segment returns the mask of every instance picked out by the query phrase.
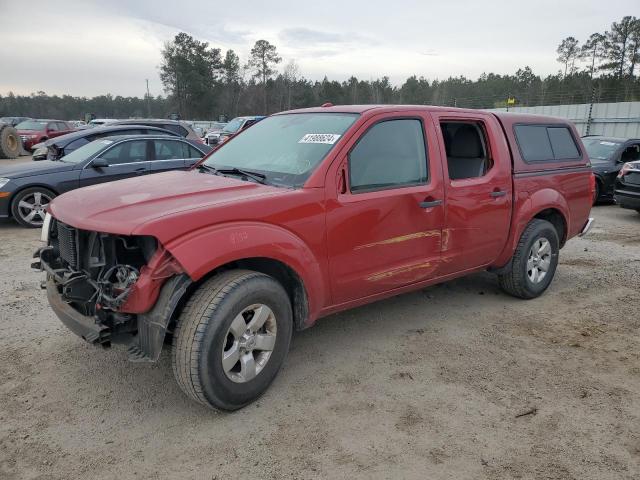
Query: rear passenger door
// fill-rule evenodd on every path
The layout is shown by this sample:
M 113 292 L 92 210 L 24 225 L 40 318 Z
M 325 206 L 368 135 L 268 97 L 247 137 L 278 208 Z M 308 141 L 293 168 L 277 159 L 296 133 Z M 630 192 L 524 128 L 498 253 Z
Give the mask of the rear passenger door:
M 445 171 L 445 217 L 442 246 L 442 265 L 441 274 L 446 275 L 487 265 L 497 258 L 504 248 L 510 230 L 512 197 L 511 159 L 507 144 L 498 121 L 492 115 L 479 113 L 438 112 L 431 114 L 439 133 L 438 137 Z
M 135 176 L 149 174 L 148 147 L 149 142 L 146 140 L 126 140 L 118 143 L 109 149 L 100 154 L 100 158 L 106 160 L 109 165 L 105 167 L 94 167 L 90 164 L 83 168 L 80 178 L 80 187 L 117 180 Z M 110 140 L 102 140 L 106 142 Z
M 150 141 L 152 145 L 150 167 L 151 173 L 156 173 L 169 170 L 184 169 L 186 166 L 185 157 L 189 152 L 184 148 L 184 144 L 181 140 L 163 139 L 155 139 Z

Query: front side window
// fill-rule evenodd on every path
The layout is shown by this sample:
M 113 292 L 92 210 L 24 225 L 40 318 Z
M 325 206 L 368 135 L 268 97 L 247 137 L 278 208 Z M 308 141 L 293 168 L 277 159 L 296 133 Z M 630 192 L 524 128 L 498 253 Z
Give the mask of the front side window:
M 146 156 L 147 140 L 139 140 L 137 141 L 128 141 L 120 143 L 103 153 L 100 157 L 106 160 L 111 165 L 117 164 L 132 163 L 146 161 Z
M 53 131 L 57 131 L 59 130 L 58 125 L 56 122 L 50 122 L 47 126 L 48 130 Z
M 554 161 L 576 159 L 580 158 L 580 153 L 568 127 L 562 126 L 534 125 L 515 125 L 514 130 L 515 134 L 523 159 L 527 162 Z
M 371 127 L 358 142 L 349 155 L 349 169 L 350 189 L 354 193 L 423 184 L 427 182 L 427 161 L 424 135 L 421 121 L 414 119 L 386 120 Z
M 266 182 L 278 185 L 291 186 L 301 186 L 325 157 L 334 147 L 357 118 L 359 114 L 341 113 L 301 113 L 293 114 L 274 115 L 258 122 L 211 154 L 204 164 L 219 169 L 237 168 L 258 172 L 266 176 Z

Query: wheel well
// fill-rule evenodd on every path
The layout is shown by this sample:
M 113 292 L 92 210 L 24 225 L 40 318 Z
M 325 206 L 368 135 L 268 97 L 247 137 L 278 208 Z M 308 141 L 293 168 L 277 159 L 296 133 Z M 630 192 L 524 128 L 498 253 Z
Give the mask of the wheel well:
M 276 279 L 285 289 L 290 299 L 291 303 L 294 321 L 294 327 L 298 330 L 306 329 L 306 321 L 308 317 L 308 299 L 305 287 L 299 275 L 290 267 L 284 263 L 270 258 L 260 257 L 256 257 L 238 260 L 228 263 L 217 268 L 190 286 L 189 290 L 184 297 L 189 297 L 192 292 L 201 284 L 207 280 L 212 276 L 224 271 L 232 269 L 246 269 L 266 274 Z
M 553 225 L 557 232 L 560 240 L 560 247 L 563 247 L 566 242 L 567 229 L 566 220 L 561 212 L 553 208 L 549 208 L 538 213 L 534 218 L 537 218 L 545 220 L 549 222 Z

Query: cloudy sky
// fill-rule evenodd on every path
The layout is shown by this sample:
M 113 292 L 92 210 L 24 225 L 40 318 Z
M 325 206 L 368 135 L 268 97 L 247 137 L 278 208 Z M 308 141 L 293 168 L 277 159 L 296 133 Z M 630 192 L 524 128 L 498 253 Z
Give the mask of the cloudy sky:
M 538 74 L 555 73 L 559 68 L 554 50 L 564 37 L 572 35 L 582 41 L 591 33 L 608 29 L 611 23 L 626 15 L 640 15 L 638 0 L 436 0 L 352 0 L 313 2 L 286 0 L 253 1 L 129 0 L 0 0 L 0 95 L 10 92 L 25 94 L 41 90 L 47 93 L 89 96 L 107 93 L 142 96 L 148 77 L 152 95 L 163 94 L 158 74 L 162 44 L 182 30 L 223 50 L 234 49 L 245 63 L 253 42 L 263 37 L 276 45 L 285 62 L 294 58 L 306 78 L 344 80 L 352 74 L 368 80 L 388 74 L 394 84 L 400 84 L 411 74 L 433 79 L 460 75 L 475 78 L 483 72 L 510 73 L 527 64 Z

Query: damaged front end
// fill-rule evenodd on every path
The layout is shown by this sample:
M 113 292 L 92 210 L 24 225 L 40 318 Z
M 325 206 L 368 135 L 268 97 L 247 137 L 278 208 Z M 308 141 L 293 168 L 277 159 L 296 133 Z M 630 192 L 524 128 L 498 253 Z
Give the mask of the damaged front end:
M 71 330 L 89 342 L 106 346 L 116 343 L 128 344 L 130 361 L 155 361 L 159 356 L 166 331 L 176 306 L 191 282 L 179 264 L 155 238 L 148 236 L 130 236 L 88 231 L 74 228 L 49 216 L 43 228 L 43 239 L 48 243 L 35 253 L 32 267 L 47 272 L 46 288 L 50 305 L 62 322 Z

